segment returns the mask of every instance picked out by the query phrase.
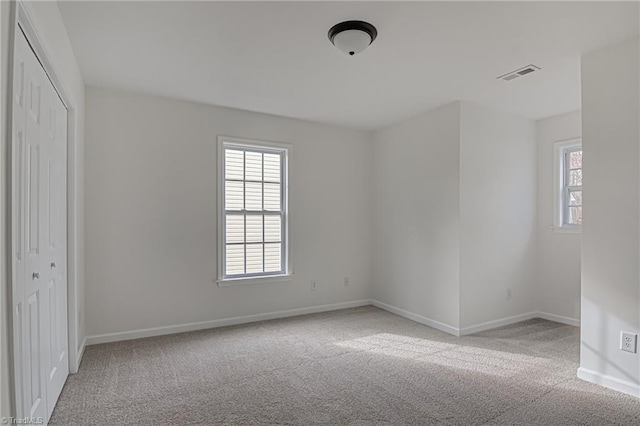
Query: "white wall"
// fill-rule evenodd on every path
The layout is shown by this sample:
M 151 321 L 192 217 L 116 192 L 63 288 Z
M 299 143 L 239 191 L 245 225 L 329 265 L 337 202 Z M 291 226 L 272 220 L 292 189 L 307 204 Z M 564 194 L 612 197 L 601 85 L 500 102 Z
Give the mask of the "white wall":
M 449 326 L 449 332 L 465 332 L 465 328 L 487 322 L 533 312 L 536 308 L 534 281 L 536 239 L 535 234 L 536 154 L 535 156 L 535 122 L 463 102 L 457 102 L 374 133 L 374 264 L 374 299 L 388 305 Z M 512 300 L 506 300 L 506 288 L 512 289 Z
M 536 290 L 534 286 L 536 235 L 536 159 L 535 122 L 462 101 L 460 122 L 460 329 L 513 316 L 531 313 L 536 310 Z M 511 289 L 511 299 L 507 300 L 507 289 Z
M 375 132 L 373 136 L 374 202 L 374 270 L 373 295 L 376 300 L 410 312 L 457 328 L 459 320 L 458 302 L 459 298 L 459 137 L 460 103 L 456 102 L 402 123 Z
M 638 355 L 620 351 L 620 330 L 640 333 L 640 302 L 639 239 L 640 143 L 639 120 L 640 111 L 638 74 L 639 42 L 637 38 L 587 54 L 582 57 L 582 127 L 584 166 L 584 210 L 582 240 L 582 280 L 581 377 L 600 382 L 640 396 L 640 363 Z
M 291 119 L 109 90 L 87 88 L 86 204 L 86 245 L 87 279 L 86 295 L 87 335 L 96 335 L 191 323 L 370 298 L 371 273 L 371 163 L 370 134 Z M 221 287 L 216 286 L 216 139 L 218 135 L 292 143 L 293 147 L 290 163 L 290 213 L 294 280 L 287 282 Z M 310 291 L 310 279 L 320 280 L 318 291 Z M 350 278 L 350 287 L 343 286 L 343 276 Z
M 7 236 L 6 217 L 6 198 L 7 190 L 6 186 L 7 142 L 7 118 L 6 113 L 10 99 L 7 95 L 8 91 L 9 57 L 5 52 L 9 51 L 11 21 L 10 16 L 11 2 L 0 2 L 0 50 L 1 54 L 0 59 L 0 241 L 6 241 Z M 10 416 L 9 367 L 8 320 L 6 307 L 9 275 L 7 268 L 6 244 L 1 244 L 0 249 L 0 418 Z
M 537 183 L 537 203 L 538 263 L 537 272 L 538 310 L 577 321 L 580 319 L 581 266 L 581 233 L 561 233 L 553 231 L 554 203 L 553 175 L 554 165 L 554 143 L 560 141 L 581 137 L 581 111 L 569 113 L 537 121 Z
M 69 210 L 76 227 L 70 228 L 69 246 L 75 253 L 76 262 L 68 269 L 71 286 L 70 290 L 76 299 L 77 309 L 69 315 L 79 315 L 80 328 L 68 338 L 79 346 L 84 339 L 83 322 L 83 286 L 84 282 L 83 269 L 83 240 L 84 236 L 83 211 L 83 156 L 84 134 L 84 83 L 72 49 L 56 2 L 27 2 L 27 7 L 37 29 L 40 39 L 44 41 L 45 47 L 55 69 L 75 107 L 75 120 L 69 133 L 74 135 L 73 142 L 70 146 L 70 176 L 77 178 L 78 185 L 70 189 L 69 198 L 72 204 Z M 2 30 L 0 34 L 2 74 L 2 88 L 6 90 L 8 69 L 12 50 L 14 15 L 15 3 L 0 2 L 2 11 L 1 22 Z M 2 333 L 2 371 L 0 387 L 4 399 L 8 389 L 7 360 L 8 351 L 7 342 L 8 328 L 3 322 Z M 2 151 L 4 156 L 10 140 L 10 135 L 2 131 Z M 6 296 L 8 283 L 3 269 L 2 294 Z M 3 399 L 2 408 L 6 416 L 8 406 Z M 3 157 L 2 166 L 2 175 L 5 176 L 5 162 Z M 2 240 L 7 242 L 7 234 L 4 232 Z M 3 123 L 6 117 L 3 113 Z M 6 191 L 5 184 L 2 191 Z M 1 198 L 6 200 L 6 195 Z M 3 207 L 3 213 L 7 210 Z

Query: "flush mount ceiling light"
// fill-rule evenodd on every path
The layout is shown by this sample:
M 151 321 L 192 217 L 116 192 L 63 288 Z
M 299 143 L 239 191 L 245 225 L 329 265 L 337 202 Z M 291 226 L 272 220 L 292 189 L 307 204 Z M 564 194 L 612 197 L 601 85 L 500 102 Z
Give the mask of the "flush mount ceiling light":
M 346 21 L 335 25 L 329 30 L 328 35 L 329 40 L 339 49 L 350 56 L 360 53 L 366 49 L 377 37 L 377 31 L 375 27 L 367 22 L 359 21 Z

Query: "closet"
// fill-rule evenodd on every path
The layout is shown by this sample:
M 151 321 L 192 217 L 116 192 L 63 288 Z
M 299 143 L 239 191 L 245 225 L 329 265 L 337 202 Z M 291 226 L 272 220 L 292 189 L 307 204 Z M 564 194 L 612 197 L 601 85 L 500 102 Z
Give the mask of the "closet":
M 13 80 L 12 123 L 11 227 L 12 231 L 12 303 L 13 347 L 16 399 L 16 414 L 18 418 L 31 417 L 49 419 L 69 372 L 67 305 L 67 241 L 66 192 L 67 110 L 23 33 L 18 25 L 15 36 Z

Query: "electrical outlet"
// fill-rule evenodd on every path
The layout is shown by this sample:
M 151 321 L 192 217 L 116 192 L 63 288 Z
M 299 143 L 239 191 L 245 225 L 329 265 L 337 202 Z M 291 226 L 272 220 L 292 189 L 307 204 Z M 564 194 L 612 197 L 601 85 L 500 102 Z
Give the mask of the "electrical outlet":
M 344 277 L 344 281 L 343 282 L 345 287 L 348 287 L 350 284 L 349 277 Z
M 316 280 L 311 280 L 311 287 L 310 287 L 312 291 L 316 291 L 318 288 L 318 281 Z
M 512 292 L 511 288 L 507 288 L 506 291 L 506 296 L 505 294 L 506 300 L 511 300 L 512 298 Z
M 621 334 L 620 350 L 632 353 L 636 353 L 637 349 L 637 334 L 622 331 Z

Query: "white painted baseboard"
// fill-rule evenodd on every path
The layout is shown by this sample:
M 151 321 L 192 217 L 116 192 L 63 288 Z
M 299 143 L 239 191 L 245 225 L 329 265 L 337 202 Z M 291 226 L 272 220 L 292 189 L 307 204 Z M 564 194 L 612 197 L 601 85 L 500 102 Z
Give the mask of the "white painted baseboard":
M 636 397 L 640 397 L 640 385 L 635 383 L 620 379 L 612 376 L 606 375 L 580 366 L 577 371 L 577 377 L 583 380 L 634 396 Z
M 215 320 L 177 325 L 105 334 L 90 336 L 86 337 L 86 345 L 90 345 L 149 337 L 214 328 L 248 323 L 273 319 L 283 318 L 302 315 L 371 305 L 372 301 L 368 299 L 359 300 L 311 307 L 272 312 L 261 314 L 241 316 Z
M 579 326 L 579 320 L 552 314 L 536 311 L 509 317 L 494 320 L 462 328 L 457 328 L 433 319 L 419 315 L 409 311 L 375 300 L 371 300 L 372 305 L 395 314 L 442 331 L 455 336 L 463 336 L 500 327 L 535 318 L 540 318 L 564 324 L 575 326 Z
M 532 312 L 494 320 L 462 328 L 460 331 L 460 335 L 466 335 L 488 330 L 499 327 L 512 324 L 530 319 L 539 318 L 563 324 L 579 327 L 580 325 L 580 321 L 576 319 L 571 318 L 539 311 L 534 311 Z
M 531 312 L 527 313 L 498 319 L 481 323 L 474 325 L 466 327 L 460 329 L 460 335 L 467 335 L 500 327 L 535 318 L 537 317 L 537 312 Z
M 580 327 L 580 320 L 564 316 L 549 313 L 538 311 L 536 313 L 537 317 L 543 319 L 560 323 L 577 327 Z
M 77 352 L 76 361 L 75 371 L 73 371 L 73 373 L 77 373 L 78 372 L 87 343 L 87 339 L 85 338 Z
M 372 305 L 395 314 L 414 321 L 428 326 L 452 335 L 459 336 L 459 329 L 449 325 L 427 317 L 422 316 L 400 308 L 375 300 L 371 300 Z
M 569 325 L 579 326 L 579 320 L 541 312 L 533 312 L 495 320 L 467 327 L 461 329 L 441 322 L 376 300 L 364 299 L 354 301 L 287 310 L 253 315 L 241 316 L 208 321 L 114 333 L 89 336 L 85 339 L 78 353 L 77 363 L 79 367 L 84 352 L 85 346 L 104 343 L 193 331 L 254 322 L 322 312 L 371 305 L 411 320 L 455 336 L 467 335 L 503 326 L 534 318 L 541 318 Z

